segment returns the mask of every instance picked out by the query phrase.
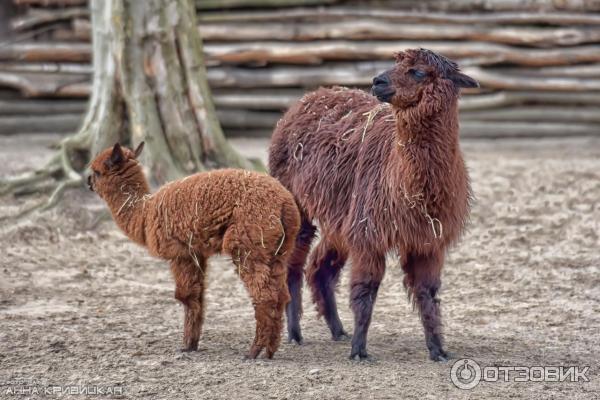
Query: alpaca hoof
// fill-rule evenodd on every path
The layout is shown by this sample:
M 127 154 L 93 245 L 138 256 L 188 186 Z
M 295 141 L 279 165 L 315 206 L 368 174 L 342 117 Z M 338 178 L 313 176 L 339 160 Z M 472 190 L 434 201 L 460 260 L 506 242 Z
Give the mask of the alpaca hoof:
M 291 344 L 296 343 L 298 345 L 303 345 L 304 343 L 302 338 L 297 338 L 299 339 L 293 338 L 288 338 L 288 344 Z
M 432 361 L 439 362 L 448 362 L 452 357 L 450 353 L 446 353 L 442 348 L 431 351 L 430 352 L 430 358 Z
M 340 332 L 342 333 L 332 335 L 332 340 L 335 341 L 339 341 L 343 342 L 351 340 L 351 335 L 350 335 L 344 331 Z
M 354 361 L 355 362 L 363 362 L 372 363 L 377 362 L 377 358 L 368 354 L 358 354 L 354 356 L 350 355 L 350 360 Z
M 370 357 L 366 350 L 366 348 L 355 347 L 353 346 L 350 357 L 351 360 L 358 361 L 373 361 L 374 359 Z
M 303 343 L 303 338 L 300 332 L 295 330 L 288 332 L 288 343 L 290 343 L 290 344 L 294 342 L 298 344 L 298 345 L 302 345 Z
M 263 347 L 255 345 L 252 345 L 252 346 L 247 354 L 246 353 L 245 359 L 256 359 L 260 353 L 262 351 Z
M 186 353 L 186 352 L 190 352 L 197 351 L 198 349 L 198 344 L 197 342 L 193 342 L 195 343 L 188 344 L 183 348 L 180 349 L 180 351 Z

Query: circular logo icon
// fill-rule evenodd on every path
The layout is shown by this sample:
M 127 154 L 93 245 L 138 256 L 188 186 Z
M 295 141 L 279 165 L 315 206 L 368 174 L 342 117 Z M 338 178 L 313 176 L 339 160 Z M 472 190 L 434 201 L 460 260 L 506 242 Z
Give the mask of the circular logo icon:
M 475 388 L 480 382 L 482 375 L 481 369 L 478 363 L 471 359 L 460 359 L 454 363 L 450 371 L 452 383 L 458 388 L 468 390 Z

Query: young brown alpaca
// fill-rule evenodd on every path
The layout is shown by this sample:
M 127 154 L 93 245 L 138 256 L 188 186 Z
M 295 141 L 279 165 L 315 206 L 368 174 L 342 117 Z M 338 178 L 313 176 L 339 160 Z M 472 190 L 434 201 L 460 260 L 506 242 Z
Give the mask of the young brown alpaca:
M 397 53 L 395 67 L 373 79 L 373 96 L 361 91 L 342 88 L 320 89 L 305 96 L 289 110 L 279 122 L 273 135 L 269 161 L 270 172 L 291 191 L 300 207 L 302 223 L 290 264 L 288 283 L 292 299 L 287 308 L 289 338 L 300 343 L 301 282 L 305 261 L 316 230 L 312 220 L 319 222 L 322 239 L 310 257 L 307 277 L 319 314 L 324 316 L 335 341 L 347 337 L 338 316 L 334 292 L 341 268 L 349 257 L 353 262 L 351 280 L 351 305 L 355 320 L 351 358 L 367 359 L 367 333 L 378 289 L 385 272 L 385 254 L 395 250 L 400 256 L 405 274 L 404 283 L 413 302 L 419 310 L 425 333 L 426 343 L 432 360 L 447 360 L 447 355 L 442 346 L 440 306 L 436 296 L 441 284 L 440 278 L 446 249 L 458 240 L 468 218 L 470 198 L 470 185 L 459 146 L 458 101 L 460 87 L 477 87 L 477 82 L 461 73 L 455 63 L 428 50 L 415 49 Z
M 143 143 L 134 152 L 117 144 L 99 154 L 91 165 L 93 173 L 88 180 L 91 189 L 98 193 L 107 203 L 117 224 L 132 241 L 147 247 L 152 255 L 169 260 L 176 285 L 175 297 L 184 305 L 185 313 L 183 351 L 197 350 L 204 314 L 204 295 L 207 258 L 222 251 L 231 255 L 237 271 L 252 298 L 256 321 L 256 335 L 247 357 L 255 359 L 265 347 L 267 357 L 272 358 L 280 343 L 283 311 L 290 298 L 286 283 L 287 271 L 286 264 L 299 228 L 300 216 L 293 198 L 273 177 L 248 171 L 228 169 L 196 174 L 168 184 L 151 195 L 141 165 L 136 160 L 143 147 Z

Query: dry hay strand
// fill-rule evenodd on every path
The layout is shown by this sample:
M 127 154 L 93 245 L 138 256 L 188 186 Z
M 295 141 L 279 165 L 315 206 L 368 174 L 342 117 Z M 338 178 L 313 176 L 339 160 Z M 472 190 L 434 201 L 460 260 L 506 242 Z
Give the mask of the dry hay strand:
M 188 252 L 194 263 L 198 269 L 199 269 L 203 276 L 204 276 L 204 271 L 201 266 L 196 253 L 195 252 L 192 245 L 193 237 L 193 232 L 190 232 L 190 234 L 188 242 Z
M 424 213 L 426 219 L 427 219 L 431 226 L 433 233 L 435 239 L 439 239 L 442 237 L 443 233 L 443 226 L 441 222 L 438 218 L 432 218 L 428 213 Z M 439 229 L 440 230 L 436 229 L 436 224 Z
M 348 135 L 356 130 L 356 128 L 351 128 L 342 134 L 340 138 L 343 141 L 351 140 L 350 139 L 348 136 Z
M 293 158 L 298 161 L 302 161 L 303 157 L 303 151 L 304 147 L 302 143 L 300 143 L 302 142 L 298 143 L 295 149 L 293 154 Z
M 361 142 L 364 142 L 364 139 L 367 131 L 372 125 L 378 113 L 382 111 L 384 109 L 389 107 L 390 106 L 386 103 L 383 103 L 379 104 L 369 111 L 365 113 L 363 113 L 363 116 L 367 116 L 367 120 L 364 126 L 362 134 Z
M 282 247 L 286 237 L 285 230 L 285 228 L 280 218 L 272 214 L 268 217 L 270 221 L 273 217 L 278 222 L 281 228 L 282 233 L 282 237 L 278 246 L 274 254 L 275 255 L 277 255 Z

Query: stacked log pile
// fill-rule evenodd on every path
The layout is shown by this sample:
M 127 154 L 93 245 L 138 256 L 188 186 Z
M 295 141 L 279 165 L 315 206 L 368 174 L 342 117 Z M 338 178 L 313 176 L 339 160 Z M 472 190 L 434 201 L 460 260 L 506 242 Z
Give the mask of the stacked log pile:
M 560 2 L 562 9 L 558 10 L 552 1 L 476 0 L 411 2 L 407 1 L 342 2 L 335 0 L 198 0 L 200 26 L 209 67 L 208 74 L 222 123 L 228 135 L 255 135 L 268 136 L 283 111 L 306 91 L 322 85 L 341 85 L 368 88 L 373 76 L 390 67 L 393 52 L 407 48 L 426 47 L 457 60 L 465 72 L 480 81 L 481 89 L 465 92 L 460 102 L 462 134 L 467 137 L 526 137 L 600 135 L 600 13 L 600 3 L 590 0 L 567 0 Z M 0 42 L 0 134 L 41 131 L 70 132 L 77 128 L 90 90 L 91 70 L 90 22 L 85 0 L 13 0 L 23 11 L 9 19 L 13 35 Z M 241 9 L 213 10 L 218 7 L 242 7 Z M 294 7 L 269 7 L 283 3 Z M 419 3 L 417 11 L 410 8 Z

